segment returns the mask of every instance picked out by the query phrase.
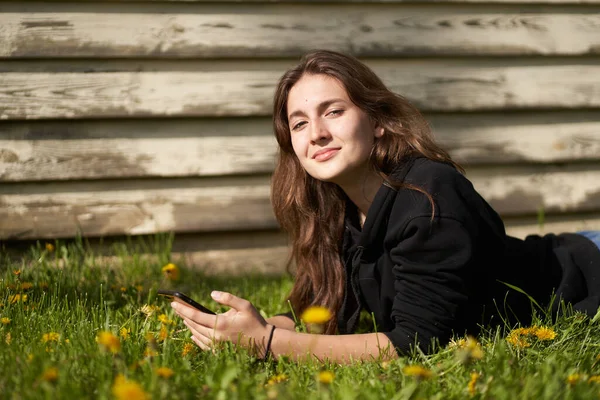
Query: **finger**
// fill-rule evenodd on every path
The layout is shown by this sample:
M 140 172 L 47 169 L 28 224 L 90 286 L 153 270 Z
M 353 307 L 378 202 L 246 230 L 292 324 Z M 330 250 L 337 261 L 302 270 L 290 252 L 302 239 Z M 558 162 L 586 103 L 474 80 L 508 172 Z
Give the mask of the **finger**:
M 206 351 L 210 350 L 210 346 L 207 345 L 202 342 L 194 336 L 191 336 L 191 340 L 199 347 L 203 350 Z
M 192 320 L 200 324 L 207 326 L 213 326 L 216 319 L 216 315 L 207 314 L 200 311 L 194 308 L 183 305 L 177 302 L 172 302 L 171 306 L 178 315 L 183 318 L 187 318 Z
M 188 319 L 184 319 L 184 323 L 193 334 L 198 337 L 203 337 L 210 341 L 214 340 L 214 335 L 215 333 L 213 329 L 205 327 L 194 322 Z
M 214 343 L 212 339 L 211 338 L 200 335 L 190 329 L 190 332 L 192 332 L 192 336 L 202 343 L 206 346 L 211 347 L 213 344 Z
M 212 291 L 211 296 L 214 300 L 221 304 L 228 306 L 234 309 L 239 311 L 241 310 L 245 310 L 251 307 L 251 303 L 249 301 L 236 296 L 230 293 L 217 291 Z

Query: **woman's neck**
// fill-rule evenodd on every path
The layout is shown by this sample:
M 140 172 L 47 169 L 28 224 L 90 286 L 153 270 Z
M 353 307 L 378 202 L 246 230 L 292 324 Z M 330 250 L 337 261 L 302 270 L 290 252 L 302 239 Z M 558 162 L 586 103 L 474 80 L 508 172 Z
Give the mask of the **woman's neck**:
M 365 173 L 361 179 L 356 179 L 349 183 L 340 186 L 345 193 L 358 209 L 359 219 L 362 227 L 366 218 L 367 213 L 378 190 L 383 182 L 383 179 L 377 172 L 370 170 Z

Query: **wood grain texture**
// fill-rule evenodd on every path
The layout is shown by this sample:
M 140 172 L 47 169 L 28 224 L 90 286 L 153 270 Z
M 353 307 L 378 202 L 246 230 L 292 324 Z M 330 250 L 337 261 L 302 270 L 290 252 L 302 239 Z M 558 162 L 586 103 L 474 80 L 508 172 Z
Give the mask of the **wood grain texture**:
M 204 232 L 277 228 L 270 206 L 268 177 L 257 176 L 242 178 L 186 179 L 49 183 L 45 184 L 7 183 L 0 186 L 0 239 L 19 239 L 72 237 L 79 233 L 88 236 L 131 234 L 147 234 L 166 231 L 185 232 Z M 600 168 L 596 165 L 571 165 L 563 167 L 543 166 L 524 166 L 512 168 L 471 168 L 467 175 L 476 188 L 502 216 L 534 214 L 542 207 L 546 213 L 600 211 Z
M 524 13 L 519 9 L 498 12 L 457 7 L 453 8 L 409 5 L 371 4 L 323 4 L 287 5 L 273 4 L 267 7 L 249 4 L 233 6 L 198 4 L 194 7 L 168 8 L 143 5 L 136 8 L 104 4 L 99 7 L 84 7 L 58 3 L 54 8 L 12 5 L 0 15 L 0 57 L 15 58 L 65 57 L 120 58 L 126 57 L 227 58 L 300 56 L 316 46 L 362 56 L 388 57 L 401 55 L 416 56 L 441 55 L 584 55 L 600 53 L 600 15 L 581 13 Z
M 273 171 L 276 149 L 270 118 L 219 119 L 157 120 L 49 122 L 0 123 L 0 182 L 151 177 L 215 176 L 219 175 L 267 173 Z M 513 162 L 543 163 L 600 160 L 600 112 L 565 113 L 434 115 L 429 118 L 436 137 L 457 161 L 468 165 L 485 164 L 505 164 Z
M 238 178 L 229 179 L 201 180 L 188 179 L 168 180 L 78 182 L 65 185 L 52 183 L 28 185 L 4 185 L 0 190 L 0 230 L 4 238 L 73 237 L 79 232 L 86 236 L 133 234 L 146 234 L 173 230 L 177 232 L 202 232 L 247 229 L 263 229 L 276 227 L 269 200 L 268 176 L 242 179 Z
M 30 73 L 7 72 L 0 74 L 0 120 L 64 118 L 152 117 L 161 116 L 258 116 L 271 114 L 274 87 L 282 72 L 270 70 L 267 63 L 264 70 L 194 72 L 187 71 L 74 73 L 69 72 L 49 73 L 34 72 Z M 402 94 L 423 110 L 440 111 L 458 111 L 562 108 L 571 109 L 600 107 L 600 80 L 590 79 L 600 75 L 600 65 L 499 65 L 475 61 L 440 64 L 433 61 L 406 63 L 381 60 L 369 63 L 394 92 Z
M 487 0 L 328 0 L 328 3 L 341 4 L 353 3 L 370 5 L 383 4 L 400 4 L 404 3 L 415 4 L 436 4 L 440 3 L 457 4 L 465 3 L 466 4 L 533 4 L 598 4 L 598 0 L 525 0 Z M 323 0 L 102 0 L 103 3 L 178 3 L 182 4 L 205 3 L 211 3 L 216 4 L 221 3 L 237 5 L 244 3 L 257 3 L 282 4 L 289 3 L 307 5 L 323 3 Z M 78 0 L 78 3 L 98 3 L 98 0 Z M 45 0 L 45 3 L 59 3 L 64 2 L 64 0 Z M 0 3 L 5 2 L 11 2 L 15 0 L 0 0 Z

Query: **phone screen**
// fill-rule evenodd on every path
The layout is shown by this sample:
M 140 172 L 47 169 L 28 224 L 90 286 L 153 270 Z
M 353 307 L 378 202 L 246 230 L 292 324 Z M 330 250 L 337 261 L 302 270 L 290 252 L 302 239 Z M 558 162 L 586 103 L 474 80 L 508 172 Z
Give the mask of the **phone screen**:
M 158 295 L 164 296 L 172 298 L 176 301 L 179 301 L 191 306 L 205 313 L 215 315 L 216 313 L 197 302 L 192 299 L 186 295 L 180 292 L 168 290 L 158 290 Z

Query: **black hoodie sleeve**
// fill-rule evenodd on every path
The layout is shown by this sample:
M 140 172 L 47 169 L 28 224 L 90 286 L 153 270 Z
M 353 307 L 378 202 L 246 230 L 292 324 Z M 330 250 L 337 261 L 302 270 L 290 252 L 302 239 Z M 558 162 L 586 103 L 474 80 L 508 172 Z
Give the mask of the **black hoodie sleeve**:
M 431 214 L 411 218 L 399 232 L 398 243 L 390 252 L 395 290 L 391 318 L 395 325 L 393 330 L 385 333 L 400 354 L 406 354 L 416 342 L 424 352 L 428 353 L 433 339 L 437 339 L 442 345 L 448 342 L 460 318 L 461 307 L 465 305 L 469 299 L 467 282 L 469 265 L 473 250 L 473 234 L 469 232 L 460 221 L 449 217 L 440 217 L 431 222 Z

